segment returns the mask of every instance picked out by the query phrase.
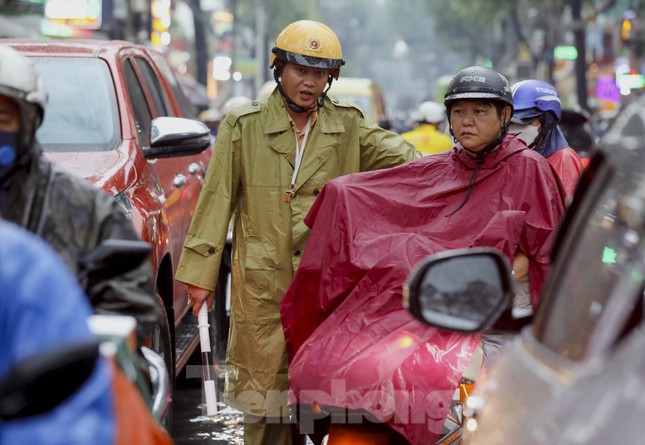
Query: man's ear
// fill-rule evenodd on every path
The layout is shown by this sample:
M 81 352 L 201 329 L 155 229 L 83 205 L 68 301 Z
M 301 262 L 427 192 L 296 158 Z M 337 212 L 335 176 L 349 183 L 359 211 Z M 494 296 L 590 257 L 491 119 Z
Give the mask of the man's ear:
M 280 75 L 281 77 L 284 67 L 284 62 L 281 60 L 276 60 L 274 64 L 275 69 L 277 72 L 279 77 Z
M 512 117 L 512 110 L 510 106 L 505 106 L 502 110 L 502 121 L 505 125 L 509 125 Z

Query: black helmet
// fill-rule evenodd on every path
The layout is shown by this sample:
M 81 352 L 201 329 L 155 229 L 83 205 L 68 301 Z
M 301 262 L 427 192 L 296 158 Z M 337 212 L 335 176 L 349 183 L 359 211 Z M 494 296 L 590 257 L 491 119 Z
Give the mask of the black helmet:
M 471 66 L 460 71 L 453 77 L 448 86 L 445 95 L 444 104 L 448 110 L 453 102 L 464 99 L 479 99 L 499 101 L 511 107 L 511 115 L 513 111 L 513 100 L 511 88 L 507 79 L 501 74 L 489 68 L 478 66 Z

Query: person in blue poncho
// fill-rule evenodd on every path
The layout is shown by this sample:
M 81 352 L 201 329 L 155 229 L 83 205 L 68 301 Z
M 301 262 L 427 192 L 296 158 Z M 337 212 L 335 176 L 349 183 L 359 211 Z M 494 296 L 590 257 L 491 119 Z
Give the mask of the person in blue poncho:
M 86 321 L 92 310 L 88 301 L 75 278 L 52 248 L 38 237 L 6 221 L 0 221 L 0 313 L 0 382 L 12 366 L 22 360 L 61 347 L 88 341 L 93 338 Z M 19 444 L 79 444 L 106 445 L 114 443 L 115 431 L 114 403 L 111 388 L 111 375 L 104 359 L 99 359 L 90 377 L 76 392 L 53 409 L 42 414 L 8 421 L 0 421 L 0 445 Z

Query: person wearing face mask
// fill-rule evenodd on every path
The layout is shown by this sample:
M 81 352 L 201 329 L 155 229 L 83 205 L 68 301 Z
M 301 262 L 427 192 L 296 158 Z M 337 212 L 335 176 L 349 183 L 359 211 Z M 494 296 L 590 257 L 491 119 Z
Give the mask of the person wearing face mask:
M 483 247 L 498 248 L 512 264 L 518 253 L 527 258 L 527 270 L 516 270 L 516 279 L 526 275 L 530 285 L 529 305 L 535 307 L 549 267 L 549 251 L 564 208 L 564 191 L 547 161 L 507 130 L 514 110 L 510 85 L 505 77 L 491 68 L 472 66 L 457 73 L 448 85 L 444 100 L 450 131 L 456 142 L 452 150 L 434 154 L 387 170 L 350 174 L 328 182 L 304 221 L 311 229 L 307 248 L 292 282 L 282 300 L 281 315 L 290 357 L 290 404 L 309 420 L 315 440 L 328 433 L 327 444 L 436 444 L 455 389 L 481 336 L 449 333 L 420 324 L 403 307 L 403 284 L 413 268 L 426 256 L 451 249 Z
M 288 363 L 279 310 L 281 299 L 299 265 L 310 232 L 303 220 L 325 184 L 333 178 L 350 173 L 393 167 L 417 158 L 415 147 L 397 134 L 381 128 L 362 110 L 344 100 L 328 97 L 326 93 L 344 64 L 340 42 L 333 30 L 320 22 L 303 20 L 289 24 L 277 37 L 269 59 L 277 86 L 271 95 L 236 108 L 229 113 L 220 125 L 212 156 L 175 277 L 187 285 L 190 304 L 196 317 L 204 303 L 210 309 L 231 215 L 233 219 L 230 328 L 226 360 L 225 403 L 244 413 L 244 444 L 280 445 L 300 441 L 296 432 L 292 437 L 290 415 L 287 408 Z
M 509 129 L 509 133 L 514 133 L 532 149 L 544 156 L 555 170 L 565 189 L 568 201 L 572 198 L 577 182 L 584 167 L 581 159 L 575 150 L 570 147 L 558 124 L 561 118 L 561 102 L 556 87 L 544 81 L 531 79 L 518 82 L 512 85 L 513 102 L 515 109 Z
M 47 160 L 42 153 L 35 134 L 45 116 L 47 96 L 38 72 L 29 59 L 8 46 L 0 45 L 0 216 L 40 236 L 55 249 L 72 272 L 83 282 L 82 271 L 78 259 L 107 239 L 139 239 L 134 227 L 112 197 L 83 179 L 73 175 Z M 96 313 L 130 315 L 137 319 L 138 338 L 140 343 L 149 336 L 161 312 L 155 299 L 151 262 L 145 260 L 138 268 L 106 280 L 100 279 L 83 287 Z

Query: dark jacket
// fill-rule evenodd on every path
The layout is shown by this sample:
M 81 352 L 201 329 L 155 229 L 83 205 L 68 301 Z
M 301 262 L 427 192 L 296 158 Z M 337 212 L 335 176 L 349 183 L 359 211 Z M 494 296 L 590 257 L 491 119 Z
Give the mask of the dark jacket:
M 139 238 L 133 226 L 113 198 L 81 178 L 71 174 L 40 156 L 40 147 L 31 147 L 31 152 L 35 154 L 23 165 L 0 183 L 0 214 L 2 218 L 22 226 L 46 240 L 60 255 L 67 265 L 78 278 L 80 273 L 78 259 L 107 239 L 124 239 L 135 240 Z M 139 341 L 149 335 L 160 314 L 155 298 L 151 261 L 146 261 L 138 268 L 105 281 L 98 281 L 84 289 L 97 313 L 108 314 L 131 315 L 137 319 Z

